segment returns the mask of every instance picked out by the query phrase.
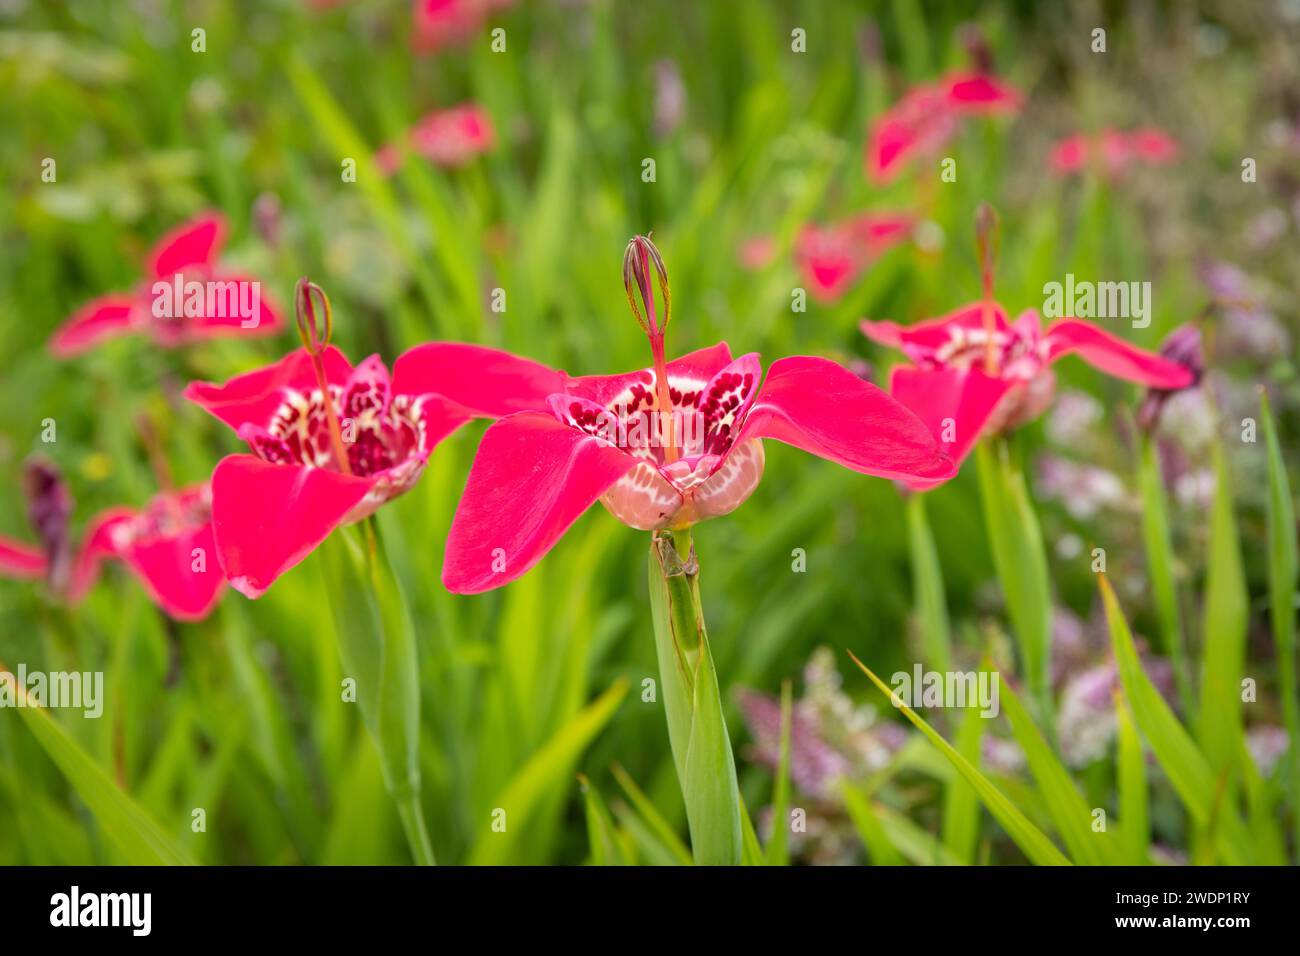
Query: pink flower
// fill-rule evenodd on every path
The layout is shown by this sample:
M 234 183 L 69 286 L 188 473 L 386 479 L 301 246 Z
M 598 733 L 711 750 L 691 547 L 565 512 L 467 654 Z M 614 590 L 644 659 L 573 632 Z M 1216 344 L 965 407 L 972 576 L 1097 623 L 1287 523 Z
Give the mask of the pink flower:
M 952 474 L 952 466 L 918 419 L 879 389 L 829 360 L 812 357 L 787 357 L 772 363 L 765 380 L 757 353 L 733 358 L 725 342 L 666 363 L 668 414 L 659 413 L 659 380 L 653 368 L 620 375 L 568 378 L 548 397 L 548 408 L 509 415 L 490 426 L 481 443 L 448 538 L 442 582 L 455 593 L 475 593 L 506 584 L 535 565 L 589 506 L 598 500 L 620 521 L 642 530 L 684 526 L 733 511 L 755 490 L 764 469 L 763 438 L 773 438 L 868 475 L 938 481 Z M 660 428 L 672 429 L 671 446 Z
M 371 356 L 354 368 L 340 351 L 311 333 L 311 347 L 296 350 L 275 364 L 236 377 L 224 384 L 190 383 L 185 395 L 229 426 L 249 445 L 250 453 L 229 455 L 218 464 L 212 476 L 212 512 L 217 553 L 230 585 L 251 598 L 261 595 L 277 577 L 300 562 L 339 525 L 358 521 L 410 488 L 420 476 L 433 449 L 444 438 L 473 417 L 495 417 L 542 405 L 557 384 L 556 372 L 490 348 L 452 343 L 430 343 L 412 348 L 396 360 L 391 376 L 379 356 Z M 454 402 L 439 392 L 450 389 L 458 398 Z
M 918 87 L 909 92 L 893 107 L 877 118 L 870 131 L 865 156 L 868 175 L 872 182 L 883 184 L 895 178 L 909 161 L 918 156 L 932 156 L 955 135 L 961 119 L 970 116 L 1015 113 L 1023 99 L 1016 89 L 989 75 L 974 73 L 954 73 L 933 84 Z
M 864 269 L 890 247 L 904 240 L 910 232 L 915 219 L 907 214 L 864 213 L 830 227 L 805 226 L 796 242 L 795 255 L 805 283 L 817 299 L 824 302 L 837 300 L 851 284 L 858 279 Z
M 174 347 L 202 338 L 244 335 L 267 335 L 280 330 L 280 320 L 274 308 L 261 295 L 259 282 L 221 270 L 216 260 L 227 231 L 225 221 L 218 213 L 206 213 L 173 230 L 156 245 L 148 256 L 148 277 L 135 291 L 110 294 L 90 301 L 56 330 L 50 341 L 51 352 L 62 359 L 84 352 L 110 337 L 139 332 L 148 333 L 162 347 Z M 196 298 L 192 294 L 196 287 L 202 291 Z
M 435 51 L 449 44 L 465 42 L 476 33 L 495 10 L 508 8 L 514 0 L 415 0 L 413 10 L 413 44 L 418 53 L 427 53 Z
M 495 142 L 495 132 L 491 120 L 486 111 L 476 104 L 468 103 L 426 115 L 408 132 L 407 141 L 410 151 L 427 158 L 439 166 L 459 167 L 491 149 Z M 381 171 L 389 175 L 399 169 L 402 158 L 398 144 L 390 144 L 382 148 L 376 155 L 375 160 Z
M 224 580 L 215 559 L 209 510 L 209 493 L 206 485 L 159 494 L 140 511 L 124 507 L 109 509 L 92 520 L 75 555 L 67 525 L 73 500 L 54 465 L 39 459 L 28 463 L 25 485 L 29 504 L 29 518 L 43 544 L 40 549 L 7 539 L 0 539 L 0 576 L 27 580 L 44 579 L 52 596 L 73 605 L 81 602 L 94 584 L 104 558 L 122 559 L 140 579 L 152 600 L 170 616 L 181 621 L 205 618 L 218 600 Z
M 1051 152 L 1050 165 L 1058 174 L 1067 175 L 1081 172 L 1096 160 L 1109 176 L 1116 179 L 1134 164 L 1139 162 L 1150 165 L 1166 165 L 1176 160 L 1180 152 L 1177 141 L 1160 129 L 1149 127 L 1126 132 L 1110 129 L 1103 130 L 1099 135 L 1076 134 L 1059 141 Z
M 1061 319 L 1043 332 L 1038 311 L 1027 310 L 1011 323 L 1001 307 L 993 303 L 973 303 L 950 314 L 906 327 L 887 321 L 862 321 L 861 328 L 872 341 L 900 349 L 913 363 L 892 370 L 890 394 L 916 413 L 938 438 L 941 447 L 959 464 L 982 435 L 1006 430 L 1038 417 L 1051 402 L 1054 391 L 1053 362 L 1074 353 L 1095 367 L 1115 377 L 1160 389 L 1184 388 L 1193 382 L 1192 374 L 1180 364 L 1131 345 L 1089 323 L 1071 318 Z M 936 481 L 908 482 L 914 488 L 932 487 Z
M 216 554 L 211 517 L 211 493 L 207 483 L 175 491 L 159 493 L 141 511 L 123 507 L 106 510 L 90 522 L 74 566 L 68 597 L 74 604 L 82 599 L 96 579 L 101 561 L 114 557 L 127 565 L 143 584 L 151 599 L 174 620 L 203 620 L 217 604 L 225 582 Z
M 41 549 L 10 538 L 0 536 L 0 576 L 20 580 L 35 580 L 45 576 L 47 568 L 47 561 Z

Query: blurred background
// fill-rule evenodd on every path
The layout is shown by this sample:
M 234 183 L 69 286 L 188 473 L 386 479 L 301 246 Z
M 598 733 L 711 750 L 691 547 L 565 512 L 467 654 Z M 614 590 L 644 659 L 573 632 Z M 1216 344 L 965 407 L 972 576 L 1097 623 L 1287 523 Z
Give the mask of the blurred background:
M 883 385 L 894 356 L 866 342 L 860 318 L 915 322 L 980 297 L 973 214 L 986 201 L 1002 216 L 996 294 L 1011 312 L 1042 307 L 1044 284 L 1067 275 L 1153 283 L 1153 322 L 1118 334 L 1153 350 L 1173 328 L 1201 317 L 1211 369 L 1202 387 L 1171 399 L 1159 432 L 1189 658 L 1198 660 L 1214 443 L 1226 448 L 1249 600 L 1248 656 L 1260 698 L 1246 708 L 1247 741 L 1272 795 L 1263 816 L 1281 827 L 1283 719 L 1268 612 L 1265 454 L 1240 440 L 1241 419 L 1258 415 L 1257 384 L 1268 386 L 1289 465 L 1300 455 L 1294 363 L 1300 184 L 1300 2 L 1246 3 L 622 3 L 582 0 L 474 4 L 455 28 L 433 30 L 411 2 L 0 2 L 0 535 L 35 543 L 22 491 L 24 460 L 39 453 L 60 467 L 75 501 L 73 535 L 105 506 L 145 504 L 157 484 L 137 421 L 147 415 L 178 484 L 201 481 L 238 440 L 179 394 L 190 379 L 222 381 L 298 347 L 291 322 L 277 338 L 212 340 L 167 350 L 137 335 L 61 361 L 46 346 L 52 331 L 88 299 L 137 286 L 152 243 L 198 211 L 218 209 L 231 224 L 223 262 L 258 277 L 284 313 L 297 278 L 309 275 L 333 300 L 336 343 L 355 361 L 438 338 L 483 342 L 583 375 L 641 368 L 649 354 L 622 290 L 621 255 L 629 236 L 653 230 L 673 284 L 670 354 L 726 340 L 735 352 L 826 355 Z M 660 706 L 641 701 L 642 680 L 657 673 L 646 591 L 646 539 L 595 507 L 535 570 L 497 593 L 456 598 L 438 584 L 444 539 L 483 424 L 442 443 L 418 485 L 379 516 L 418 622 L 426 811 L 440 861 L 486 863 L 674 862 L 686 829 Z M 408 863 L 403 837 L 355 709 L 339 703 L 340 670 L 319 558 L 309 558 L 254 603 L 230 591 L 207 621 L 177 624 L 161 614 L 123 567 L 112 566 L 85 602 L 69 610 L 37 583 L 0 580 L 0 661 L 106 673 L 105 716 L 53 715 L 84 752 L 188 853 L 204 863 Z M 795 862 L 855 863 L 869 858 L 832 776 L 871 781 L 871 801 L 912 862 L 938 862 L 949 768 L 847 661 L 846 647 L 884 676 L 918 660 L 907 530 L 900 490 L 769 441 L 765 480 L 744 508 L 696 530 L 704 601 L 744 795 L 762 835 L 772 794 L 774 698 L 789 679 L 796 699 L 793 802 L 809 819 L 790 847 Z M 1155 630 L 1134 473 L 1136 388 L 1065 361 L 1053 410 L 1018 436 L 1043 527 L 1053 580 L 1060 754 L 1092 807 L 1116 803 L 1113 674 L 1089 551 L 1105 546 L 1110 577 L 1139 639 Z M 11 713 L 0 713 L 0 863 L 116 862 L 123 856 L 39 740 Z M 963 121 L 939 154 L 957 159 L 956 182 L 943 182 L 929 159 L 880 184 L 863 164 L 871 123 L 909 91 L 954 71 L 991 72 L 1026 97 L 1016 114 Z M 973 469 L 927 497 L 960 662 L 1009 646 Z M 919 224 L 830 295 L 812 294 L 802 255 L 810 232 L 870 211 L 911 213 Z M 462 156 L 411 154 L 386 176 L 370 160 L 432 112 L 475 103 L 491 123 L 490 145 Z M 1177 143 L 1175 160 L 1064 172 L 1051 159 L 1065 137 L 1155 127 Z M 983 766 L 1032 819 L 1046 821 L 1045 803 L 1002 723 L 984 731 Z M 1189 822 L 1158 767 L 1151 765 L 1151 842 L 1157 862 L 1189 862 Z M 969 862 L 1023 863 L 1022 851 L 985 815 Z M 510 807 L 507 832 L 491 832 L 492 808 Z M 192 832 L 193 807 L 207 808 L 207 832 Z M 42 441 L 44 419 L 57 421 L 57 442 Z

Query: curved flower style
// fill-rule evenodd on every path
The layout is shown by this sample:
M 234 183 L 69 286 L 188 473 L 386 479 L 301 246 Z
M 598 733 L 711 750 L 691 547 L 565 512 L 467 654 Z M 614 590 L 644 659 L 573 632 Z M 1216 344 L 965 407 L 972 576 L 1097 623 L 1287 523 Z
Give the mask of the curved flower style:
M 906 239 L 914 223 L 914 218 L 906 214 L 880 213 L 865 213 L 829 227 L 805 226 L 796 242 L 795 255 L 805 282 L 817 299 L 824 302 L 837 300 L 870 263 L 890 248 Z
M 211 612 L 219 600 L 225 581 L 216 557 L 211 516 L 211 492 L 207 483 L 183 489 L 159 493 L 141 511 L 123 507 L 106 510 L 90 522 L 73 570 L 68 597 L 74 604 L 82 599 L 96 579 L 103 559 L 116 558 L 126 564 L 138 577 L 153 601 L 174 619 L 185 621 L 202 620 Z
M 1115 377 L 1160 389 L 1182 388 L 1192 384 L 1193 376 L 1183 365 L 1134 346 L 1089 323 L 1070 318 L 1059 320 L 1043 332 L 1038 311 L 1026 310 L 1012 323 L 999 305 L 977 301 L 942 317 L 904 327 L 890 321 L 862 321 L 861 330 L 876 343 L 900 349 L 914 364 L 894 368 L 890 383 L 890 395 L 915 412 L 940 440 L 941 446 L 959 465 L 982 435 L 1006 430 L 1038 417 L 1050 403 L 1054 393 L 1053 362 L 1074 353 L 1095 367 Z M 907 482 L 912 488 L 931 488 L 936 482 L 926 480 Z
M 413 45 L 418 52 L 427 53 L 435 51 L 449 44 L 464 42 L 476 32 L 493 12 L 510 6 L 514 0 L 415 0 L 413 10 Z
M 490 117 L 482 107 L 471 102 L 454 107 L 426 114 L 407 134 L 407 142 L 412 152 L 425 157 L 441 167 L 459 167 L 491 149 L 495 142 L 495 132 Z M 397 144 L 390 144 L 377 151 L 375 158 L 376 164 L 384 174 L 391 174 L 400 167 L 402 159 L 401 151 Z
M 261 296 L 259 282 L 220 269 L 217 259 L 227 231 L 224 218 L 209 212 L 187 222 L 166 235 L 151 251 L 147 260 L 147 279 L 131 292 L 109 294 L 88 302 L 54 332 L 49 349 L 61 359 L 77 355 L 112 337 L 139 332 L 147 333 L 162 347 L 175 347 L 197 339 L 225 336 L 272 334 L 280 329 L 280 319 L 272 306 Z M 202 291 L 198 297 L 193 292 L 196 281 Z
M 279 575 L 296 565 L 339 525 L 358 521 L 411 487 L 420 476 L 431 452 L 441 440 L 474 417 L 494 417 L 544 405 L 545 396 L 557 389 L 557 372 L 487 347 L 431 342 L 402 354 L 389 372 L 376 354 L 354 368 L 337 348 L 325 346 L 317 361 L 309 349 L 298 349 L 275 364 L 233 378 L 225 384 L 191 383 L 184 394 L 230 427 L 249 445 L 250 453 L 230 455 L 218 464 L 212 476 L 214 531 L 218 557 L 231 585 L 250 598 L 260 596 Z M 449 388 L 460 401 L 450 401 L 436 390 Z
M 1177 141 L 1162 130 L 1151 127 L 1126 132 L 1107 128 L 1095 136 L 1078 134 L 1059 140 L 1050 155 L 1050 165 L 1057 174 L 1066 175 L 1081 172 L 1095 161 L 1099 161 L 1107 174 L 1113 178 L 1120 176 L 1131 166 L 1138 162 L 1150 165 L 1168 165 L 1178 158 L 1180 151 Z
M 1019 109 L 1022 97 L 1016 89 L 989 75 L 978 73 L 953 73 L 935 83 L 915 88 L 875 121 L 869 135 L 865 156 L 868 175 L 872 182 L 883 184 L 893 180 L 910 160 L 919 155 L 933 155 L 955 135 L 961 120 L 968 116 L 1012 113 Z
M 654 368 L 618 375 L 567 379 L 548 399 L 546 411 L 526 411 L 504 417 L 489 427 L 481 443 L 447 541 L 442 582 L 454 593 L 476 593 L 500 586 L 524 574 L 552 548 L 568 528 L 597 499 L 624 524 L 644 530 L 682 527 L 735 510 L 754 490 L 764 470 L 763 437 L 776 439 L 865 474 L 916 480 L 943 480 L 954 470 L 920 420 L 884 393 L 828 359 L 792 356 L 774 361 L 764 379 L 758 354 L 733 358 L 725 342 L 666 363 L 668 410 L 658 400 L 661 384 Z

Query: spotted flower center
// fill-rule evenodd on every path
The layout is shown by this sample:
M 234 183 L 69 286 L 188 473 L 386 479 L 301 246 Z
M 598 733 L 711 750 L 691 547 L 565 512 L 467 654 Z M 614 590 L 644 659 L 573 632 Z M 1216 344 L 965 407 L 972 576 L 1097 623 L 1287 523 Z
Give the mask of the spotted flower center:
M 955 325 L 949 330 L 950 339 L 934 351 L 933 364 L 964 371 L 983 368 L 989 352 L 990 336 L 998 375 L 1004 379 L 1031 380 L 1041 369 L 1045 361 L 1044 344 L 1018 329 L 996 329 L 991 332 L 982 328 L 971 328 Z
M 363 478 L 400 466 L 425 448 L 425 432 L 418 401 L 405 394 L 389 398 L 384 383 L 371 380 L 350 383 L 348 388 L 330 385 L 327 394 L 339 424 L 340 435 L 351 473 Z M 310 391 L 288 391 L 264 431 L 247 436 L 254 452 L 265 461 L 281 464 L 296 464 L 339 470 L 326 407 L 326 396 L 318 388 Z

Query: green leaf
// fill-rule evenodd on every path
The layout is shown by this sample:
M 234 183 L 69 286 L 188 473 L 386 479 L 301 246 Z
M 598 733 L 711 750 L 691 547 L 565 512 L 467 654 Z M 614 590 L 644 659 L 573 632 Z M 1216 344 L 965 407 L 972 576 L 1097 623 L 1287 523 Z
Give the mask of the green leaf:
M 841 785 L 841 793 L 850 818 L 862 841 L 872 864 L 880 866 L 893 866 L 904 865 L 906 861 L 885 832 L 874 803 L 850 781 L 844 780 Z
M 779 757 L 773 795 L 773 828 L 772 837 L 767 849 L 767 864 L 775 866 L 788 866 L 789 809 L 791 796 L 790 762 L 791 758 L 792 691 L 791 681 L 787 680 L 782 684 Z
M 621 678 L 594 701 L 577 714 L 525 763 L 493 801 L 492 809 L 501 808 L 506 812 L 506 829 L 501 832 L 493 832 L 491 819 L 484 822 L 469 859 L 470 865 L 501 865 L 512 860 L 512 850 L 521 833 L 526 832 L 528 822 L 555 780 L 569 777 L 572 767 L 580 755 L 611 718 L 627 692 L 627 680 Z
M 48 712 L 44 707 L 24 706 L 17 710 L 38 742 L 92 812 L 104 833 L 131 865 L 195 865 L 195 861 L 169 837 L 144 809 L 114 783 L 103 770 Z
M 1201 700 L 1198 714 L 1200 726 L 1199 740 L 1214 772 L 1230 771 L 1240 753 L 1244 735 L 1241 707 L 1241 681 L 1245 667 L 1245 649 L 1248 618 L 1248 597 L 1231 495 L 1230 479 L 1222 445 L 1216 441 L 1213 447 L 1216 488 L 1210 516 L 1209 547 L 1205 587 L 1204 642 L 1201 678 Z
M 1270 616 L 1277 658 L 1278 687 L 1289 744 L 1286 757 L 1294 841 L 1300 846 L 1300 699 L 1297 692 L 1296 669 L 1296 616 L 1295 599 L 1298 569 L 1296 533 L 1296 518 L 1291 489 L 1266 391 L 1261 387 L 1261 416 L 1267 449 L 1269 497 L 1268 502 L 1268 531 Z
M 943 842 L 957 862 L 973 864 L 979 835 L 980 805 L 975 791 L 960 774 L 952 776 L 945 787 L 942 826 Z M 957 732 L 956 749 L 972 766 L 979 767 L 984 721 L 977 708 L 966 708 Z
M 1124 694 L 1133 711 L 1134 718 L 1177 794 L 1199 828 L 1206 831 L 1230 866 L 1248 863 L 1248 833 L 1232 807 L 1225 804 L 1225 793 L 1204 757 L 1142 668 L 1127 622 L 1106 576 L 1098 575 L 1101 593 Z M 1223 839 L 1215 839 L 1217 829 Z
M 582 792 L 587 821 L 589 842 L 593 864 L 599 866 L 613 865 L 620 866 L 628 864 L 616 826 L 602 797 L 586 776 L 579 773 L 578 778 L 580 791 Z
M 1022 750 L 1055 826 L 1073 860 L 1082 865 L 1098 866 L 1119 864 L 1119 856 L 1109 833 L 1092 831 L 1092 811 L 1076 788 L 1067 770 L 1052 751 L 1034 724 L 1019 698 L 1005 681 L 1001 683 L 1001 706 L 1008 717 L 1014 735 Z
M 691 865 L 693 861 L 689 849 L 663 817 L 642 790 L 620 764 L 614 764 L 611 768 L 611 772 L 636 810 L 659 842 L 663 845 L 676 862 L 681 865 Z
M 849 655 L 861 670 L 952 763 L 955 768 L 974 788 L 985 806 L 1030 861 L 1038 865 L 1070 865 L 1070 862 L 1041 830 L 1034 826 L 1024 815 L 997 787 L 897 696 L 850 651 Z
M 1009 448 L 1004 440 L 979 442 L 975 451 L 987 527 L 997 573 L 1006 601 L 1020 655 L 1022 674 L 1036 703 L 1041 720 L 1050 720 L 1052 710 L 1050 696 L 1051 595 L 1046 556 L 1040 527 L 1029 496 L 1022 471 L 1012 462 Z
M 1121 691 L 1115 693 L 1115 704 L 1117 720 L 1117 781 L 1120 822 L 1122 826 L 1120 842 L 1124 849 L 1126 865 L 1149 865 L 1148 847 L 1150 832 L 1146 763 L 1143 747 L 1130 710 Z

